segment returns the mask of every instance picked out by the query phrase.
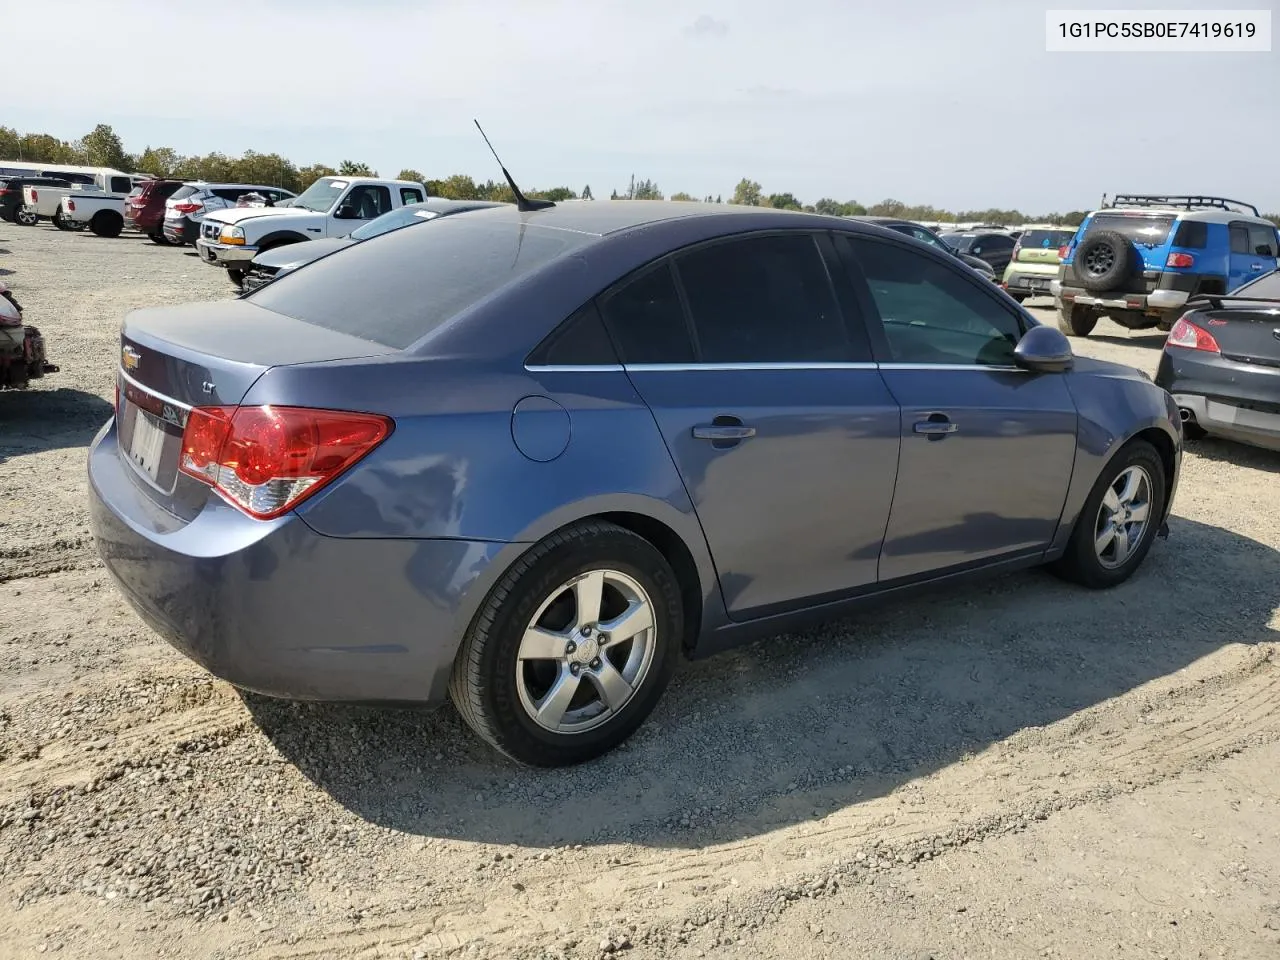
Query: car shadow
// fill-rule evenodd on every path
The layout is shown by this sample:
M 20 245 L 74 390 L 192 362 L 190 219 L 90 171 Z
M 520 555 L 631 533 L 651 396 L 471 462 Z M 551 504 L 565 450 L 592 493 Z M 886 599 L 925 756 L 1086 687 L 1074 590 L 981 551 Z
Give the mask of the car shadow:
M 1188 441 L 1186 448 L 1188 452 L 1202 458 L 1272 473 L 1280 473 L 1280 452 L 1211 436 L 1206 436 L 1199 439 Z
M 7 462 L 10 458 L 48 450 L 87 446 L 97 431 L 113 412 L 110 402 L 97 395 L 71 388 L 45 388 L 46 380 L 37 380 L 26 390 L 0 390 L 0 464 Z
M 1155 349 L 1162 349 L 1167 339 L 1167 333 L 1156 331 L 1127 336 L 1108 334 L 1091 333 L 1088 339 L 1122 346 L 1134 346 Z
M 417 835 L 538 846 L 627 842 L 663 847 L 691 847 L 752 836 L 861 803 L 1025 730 L 1053 723 L 1170 674 L 1230 643 L 1253 644 L 1277 638 L 1268 623 L 1280 599 L 1280 552 L 1214 526 L 1174 518 L 1171 539 L 1156 543 L 1144 566 L 1129 583 L 1110 591 L 1085 591 L 1037 570 L 931 593 L 927 602 L 897 602 L 801 635 L 781 635 L 711 659 L 684 664 L 651 718 L 626 745 L 596 761 L 566 770 L 532 770 L 504 760 L 473 736 L 450 706 L 434 712 L 291 703 L 241 694 L 257 724 L 285 758 L 340 804 L 372 823 Z

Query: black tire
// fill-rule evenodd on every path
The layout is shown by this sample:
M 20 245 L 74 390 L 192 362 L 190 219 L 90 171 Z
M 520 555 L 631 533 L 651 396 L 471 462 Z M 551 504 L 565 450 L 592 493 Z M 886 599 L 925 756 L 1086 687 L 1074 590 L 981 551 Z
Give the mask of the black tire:
M 1096 326 L 1099 316 L 1088 308 L 1080 305 L 1063 303 L 1058 310 L 1058 324 L 1060 331 L 1069 337 L 1087 337 Z
M 1016 293 L 1009 291 L 1007 291 L 1010 297 L 1020 304 L 1024 303 L 1026 299 L 1028 299 L 1029 294 L 1020 293 Z
M 675 668 L 682 645 L 683 621 L 681 594 L 675 575 L 660 552 L 644 538 L 611 523 L 590 520 L 556 532 L 521 556 L 489 594 L 470 627 L 456 656 L 449 693 L 463 719 L 485 741 L 515 761 L 539 767 L 565 766 L 593 759 L 621 744 L 642 724 L 662 695 Z M 517 665 L 521 641 L 538 608 L 559 593 L 560 586 L 585 573 L 606 568 L 619 572 L 639 583 L 650 599 L 654 629 L 650 641 L 654 645 L 652 661 L 633 692 L 611 719 L 581 733 L 560 733 L 540 727 L 522 703 Z
M 93 233 L 99 237 L 114 238 L 120 236 L 124 225 L 122 216 L 114 211 L 100 211 L 91 218 L 89 226 Z
M 33 226 L 37 224 L 39 219 L 35 213 L 24 208 L 20 208 L 15 212 L 14 221 L 18 226 Z
M 1076 249 L 1073 260 L 1075 271 L 1085 289 L 1095 293 L 1119 288 L 1132 271 L 1134 249 L 1132 243 L 1119 232 L 1107 230 L 1098 230 L 1087 233 Z
M 157 245 L 166 246 L 171 245 L 169 240 L 163 231 L 157 231 L 148 235 L 150 240 Z
M 1134 439 L 1120 449 L 1103 469 L 1082 508 L 1064 555 L 1050 567 L 1062 578 L 1095 589 L 1114 587 L 1128 579 L 1141 564 L 1157 534 L 1164 512 L 1166 492 L 1166 479 L 1162 460 L 1152 445 L 1144 440 Z M 1103 500 L 1117 479 L 1132 466 L 1145 471 L 1149 488 L 1147 503 L 1147 520 L 1136 540 L 1127 549 L 1126 559 L 1114 566 L 1107 566 L 1094 545 L 1100 534 Z
M 237 290 L 243 290 L 243 286 L 245 274 L 245 270 L 228 268 L 226 272 L 230 281 Z

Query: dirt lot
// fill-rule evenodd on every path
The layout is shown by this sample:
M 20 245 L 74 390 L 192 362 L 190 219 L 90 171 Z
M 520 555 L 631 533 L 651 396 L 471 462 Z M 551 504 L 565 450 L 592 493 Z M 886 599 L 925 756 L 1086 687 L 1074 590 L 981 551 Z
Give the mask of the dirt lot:
M 465 732 L 451 709 L 425 714 L 282 704 L 236 693 L 157 641 L 111 588 L 87 538 L 84 449 L 108 414 L 118 321 L 130 307 L 231 295 L 223 277 L 188 255 L 127 236 L 113 240 L 0 224 L 0 266 L 63 369 L 27 394 L 0 394 L 0 956 L 339 958 L 468 956 L 583 958 L 625 952 L 636 957 L 1280 957 L 1280 509 L 1280 455 L 1206 442 L 1189 450 L 1171 532 L 1131 583 L 1108 593 L 1086 593 L 1034 572 L 887 608 L 801 636 L 783 636 L 682 670 L 652 720 L 628 746 L 602 761 L 566 772 L 532 772 L 502 762 Z M 1161 340 L 1105 325 L 1079 349 L 1153 370 Z

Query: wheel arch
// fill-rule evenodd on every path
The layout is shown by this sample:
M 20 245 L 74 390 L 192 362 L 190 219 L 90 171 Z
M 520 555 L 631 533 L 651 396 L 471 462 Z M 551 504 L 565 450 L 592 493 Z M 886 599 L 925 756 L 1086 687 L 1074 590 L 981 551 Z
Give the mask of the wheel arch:
M 307 242 L 310 238 L 291 230 L 282 230 L 267 234 L 257 244 L 259 251 L 263 251 L 284 245 L 300 242 Z

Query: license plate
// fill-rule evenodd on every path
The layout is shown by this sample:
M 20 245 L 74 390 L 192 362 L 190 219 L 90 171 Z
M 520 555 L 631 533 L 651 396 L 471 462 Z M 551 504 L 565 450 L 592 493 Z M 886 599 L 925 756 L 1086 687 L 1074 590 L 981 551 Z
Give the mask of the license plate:
M 130 458 L 153 482 L 157 482 L 162 459 L 166 437 L 166 433 L 163 428 L 154 422 L 150 414 L 138 407 L 130 405 L 134 416 L 130 440 L 129 453 Z
M 1047 282 L 1041 281 L 1029 281 L 1028 284 L 1029 288 L 1033 291 L 1038 291 L 1047 290 L 1048 286 Z

